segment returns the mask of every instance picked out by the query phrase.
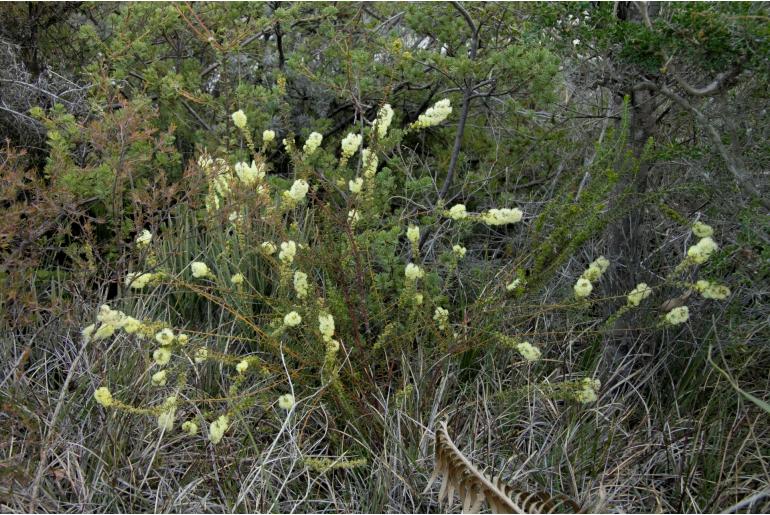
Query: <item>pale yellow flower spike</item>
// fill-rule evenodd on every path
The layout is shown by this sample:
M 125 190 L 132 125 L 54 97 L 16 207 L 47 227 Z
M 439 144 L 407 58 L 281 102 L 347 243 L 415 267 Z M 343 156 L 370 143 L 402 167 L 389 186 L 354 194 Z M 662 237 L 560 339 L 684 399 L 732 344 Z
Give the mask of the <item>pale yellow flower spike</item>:
M 209 438 L 211 442 L 215 445 L 220 442 L 229 426 L 229 419 L 226 415 L 222 415 L 216 420 L 211 423 L 209 429 Z
M 627 301 L 627 305 L 635 307 L 640 305 L 641 301 L 647 298 L 651 295 L 652 291 L 646 283 L 640 283 L 628 294 Z
M 151 243 L 153 236 L 148 229 L 144 229 L 136 239 L 135 241 L 138 247 L 145 247 Z
M 709 237 L 713 235 L 713 227 L 699 221 L 693 224 L 692 229 L 692 233 L 701 238 L 705 237 Z
M 293 407 L 295 403 L 295 399 L 293 395 L 289 394 L 285 394 L 280 396 L 278 400 L 278 404 L 280 408 L 285 410 L 289 410 Z
M 675 308 L 666 314 L 665 319 L 669 324 L 674 325 L 678 325 L 683 323 L 687 321 L 689 317 L 689 310 L 687 306 L 682 306 Z
M 408 263 L 405 268 L 405 276 L 407 280 L 411 281 L 415 281 L 420 278 L 424 277 L 425 272 L 418 266 L 413 263 Z
M 210 273 L 208 266 L 202 262 L 192 262 L 191 267 L 193 277 L 198 278 L 203 278 L 207 277 Z
M 156 386 L 165 386 L 167 382 L 167 370 L 162 370 L 152 375 L 151 380 L 152 384 Z
M 246 127 L 247 121 L 247 117 L 242 110 L 238 110 L 232 114 L 232 119 L 234 124 L 237 128 L 242 129 Z
M 94 397 L 97 402 L 101 405 L 105 407 L 109 407 L 114 403 L 111 393 L 107 387 L 99 387 L 94 393 Z
M 592 283 L 587 279 L 582 277 L 578 279 L 573 288 L 575 293 L 576 299 L 585 298 L 589 296 L 593 289 Z
M 193 436 L 197 433 L 199 429 L 197 424 L 191 421 L 187 421 L 182 424 L 182 430 L 186 433 L 191 436 Z
M 407 238 L 412 244 L 416 244 L 419 240 L 420 236 L 420 230 L 418 226 L 410 225 L 407 230 Z
M 516 349 L 522 356 L 526 360 L 532 362 L 539 360 L 541 356 L 541 351 L 535 346 L 526 341 L 516 345 Z
M 318 316 L 319 325 L 319 329 L 325 341 L 331 340 L 334 334 L 335 330 L 335 324 L 333 316 L 331 314 L 323 313 Z
M 467 218 L 468 216 L 465 204 L 458 204 L 450 208 L 448 212 L 448 216 L 454 220 L 461 220 Z
M 169 363 L 171 356 L 171 351 L 164 347 L 162 347 L 155 350 L 153 354 L 153 358 L 156 363 L 160 366 L 164 366 Z
M 284 320 L 284 325 L 288 327 L 294 327 L 300 324 L 302 320 L 302 317 L 296 311 L 292 311 L 285 315 Z

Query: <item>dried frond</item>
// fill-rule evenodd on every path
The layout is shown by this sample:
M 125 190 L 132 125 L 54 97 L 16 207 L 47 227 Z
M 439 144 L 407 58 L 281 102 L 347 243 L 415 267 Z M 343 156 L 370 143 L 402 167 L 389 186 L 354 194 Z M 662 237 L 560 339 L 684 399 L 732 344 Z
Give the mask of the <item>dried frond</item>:
M 555 513 L 560 511 L 579 512 L 581 507 L 575 502 L 565 497 L 554 497 L 544 492 L 531 492 L 511 486 L 502 480 L 500 476 L 492 478 L 479 471 L 462 453 L 454 444 L 448 434 L 446 422 L 441 422 L 435 438 L 435 467 L 424 493 L 428 490 L 440 473 L 443 478 L 439 496 L 439 503 L 443 503 L 445 498 L 448 502 L 448 509 L 451 509 L 455 492 L 459 495 L 463 503 L 463 513 L 478 513 L 482 503 L 486 501 L 493 513 Z

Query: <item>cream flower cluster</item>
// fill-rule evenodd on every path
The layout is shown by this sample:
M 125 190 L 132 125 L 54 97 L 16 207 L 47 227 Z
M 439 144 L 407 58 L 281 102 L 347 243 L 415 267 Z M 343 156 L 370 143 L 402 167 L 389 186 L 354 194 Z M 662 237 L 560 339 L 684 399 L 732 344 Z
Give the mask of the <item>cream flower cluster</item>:
M 284 198 L 292 203 L 301 202 L 305 197 L 309 189 L 309 184 L 305 180 L 299 179 L 293 183 L 291 187 L 288 191 L 284 192 Z
M 189 336 L 183 333 L 175 334 L 169 327 L 156 332 L 154 336 L 155 341 L 162 346 L 158 348 L 153 352 L 153 359 L 156 364 L 160 366 L 164 366 L 168 364 L 172 356 L 171 345 L 175 342 L 183 346 L 189 342 Z M 153 383 L 158 383 L 161 387 L 165 382 L 166 375 L 161 372 L 156 373 L 153 377 Z
M 341 141 L 342 156 L 346 159 L 348 159 L 353 156 L 360 146 L 362 142 L 363 138 L 360 134 L 348 133 L 346 137 Z
M 699 221 L 693 224 L 692 229 L 693 234 L 701 238 L 713 236 L 713 227 Z
M 128 334 L 132 334 L 137 332 L 143 325 L 140 321 L 130 316 L 126 316 L 126 317 L 123 321 L 122 329 Z
M 687 321 L 689 317 L 689 310 L 687 306 L 681 306 L 673 309 L 666 314 L 665 319 L 666 322 L 672 325 L 678 325 L 683 323 Z
M 700 239 L 698 243 L 690 247 L 687 252 L 688 258 L 693 262 L 697 264 L 701 264 L 706 262 L 713 252 L 718 251 L 718 246 L 711 237 L 706 236 Z
M 336 354 L 339 351 L 340 345 L 338 341 L 331 338 L 325 340 L 326 346 L 326 359 L 333 361 Z
M 230 182 L 233 176 L 229 163 L 220 157 L 213 159 L 205 151 L 198 159 L 198 165 L 202 168 L 209 180 L 209 193 L 206 199 L 206 208 L 210 210 L 220 208 L 220 198 L 225 198 L 230 192 Z
M 229 426 L 229 419 L 226 415 L 222 415 L 211 423 L 209 427 L 209 438 L 212 444 L 218 444 L 222 439 L 225 433 Z
M 241 374 L 246 371 L 249 367 L 249 365 L 248 361 L 244 359 L 239 362 L 236 366 L 236 371 L 240 374 Z
M 125 280 L 126 286 L 137 290 L 145 288 L 149 284 L 155 282 L 163 277 L 163 275 L 159 273 L 153 273 L 133 272 L 127 274 Z
M 163 369 L 155 373 L 151 376 L 151 383 L 155 386 L 165 386 L 167 382 L 167 370 Z
M 263 131 L 262 139 L 264 144 L 270 143 L 275 140 L 276 133 L 272 130 L 267 129 Z
M 105 305 L 100 306 L 97 316 L 97 320 L 103 324 L 107 325 L 107 324 L 115 326 L 117 328 L 121 328 L 124 324 L 127 317 L 122 311 L 110 309 L 109 305 L 103 304 Z
M 592 282 L 595 282 L 599 280 L 603 274 L 608 268 L 610 263 L 604 256 L 600 256 L 595 260 L 589 264 L 588 268 L 584 271 L 581 277 L 586 279 Z
M 233 177 L 229 164 L 222 158 L 213 159 L 205 152 L 198 158 L 198 165 L 202 168 L 209 180 L 209 189 L 206 199 L 206 209 L 209 211 L 221 209 L 221 200 L 227 197 L 230 192 L 230 183 Z
M 601 387 L 601 383 L 598 379 L 585 378 L 580 382 L 581 389 L 576 392 L 575 399 L 579 402 L 586 404 L 594 402 L 598 399 L 598 392 Z
M 170 431 L 173 429 L 176 412 L 176 396 L 169 396 L 164 402 L 162 407 L 166 410 L 158 416 L 157 420 L 158 426 L 161 430 Z
M 282 242 L 280 246 L 281 250 L 279 253 L 279 257 L 280 261 L 287 265 L 292 263 L 295 257 L 297 249 L 296 243 L 290 240 L 286 242 Z
M 516 289 L 521 283 L 521 279 L 520 278 L 516 278 L 505 286 L 507 291 L 512 291 Z
M 230 180 L 232 176 L 229 165 L 222 158 L 217 158 L 215 162 L 216 167 L 212 174 L 211 186 L 212 186 L 219 197 L 223 198 L 227 197 L 231 190 L 230 185 Z
M 298 298 L 301 299 L 305 298 L 307 296 L 309 287 L 307 279 L 308 275 L 300 271 L 295 271 L 294 276 L 293 282 L 294 288 Z
M 464 204 L 457 204 L 448 210 L 448 217 L 454 220 L 459 220 L 464 219 L 468 217 L 468 213 Z
M 537 347 L 526 341 L 516 344 L 516 349 L 522 356 L 526 360 L 532 362 L 537 361 L 541 356 L 541 351 Z
M 518 208 L 492 208 L 483 213 L 474 216 L 474 218 L 490 226 L 498 226 L 521 222 L 524 213 Z M 456 204 L 443 214 L 448 217 L 454 220 L 461 220 L 466 219 L 471 216 L 464 204 Z
M 510 224 L 520 222 L 524 213 L 520 209 L 516 208 L 511 209 L 509 208 L 503 208 L 501 209 L 490 209 L 481 215 L 481 220 L 488 225 L 493 225 L 493 226 Z
M 164 347 L 160 347 L 153 352 L 153 359 L 156 364 L 160 366 L 164 366 L 169 363 L 172 355 L 170 350 Z
M 200 364 L 205 362 L 208 358 L 208 350 L 206 347 L 202 347 L 198 349 L 197 349 L 194 355 L 194 359 L 195 363 Z
M 636 307 L 640 305 L 641 301 L 647 298 L 652 294 L 652 290 L 646 283 L 642 282 L 637 285 L 627 296 L 627 305 L 629 306 Z
M 352 193 L 357 194 L 361 192 L 363 184 L 363 179 L 360 177 L 356 177 L 356 178 L 349 181 L 348 183 L 349 189 Z
M 408 240 L 413 244 L 417 244 L 419 240 L 420 236 L 420 230 L 418 226 L 410 225 L 407 229 L 406 235 Z
M 576 298 L 585 298 L 589 296 L 593 289 L 593 282 L 599 280 L 603 274 L 608 269 L 610 262 L 603 256 L 601 256 L 593 261 L 576 282 L 573 287 Z
M 132 317 L 126 315 L 122 312 L 117 310 L 113 310 L 107 305 L 102 305 L 99 310 L 97 316 L 100 325 L 97 330 L 96 324 L 92 324 L 84 328 L 81 332 L 85 343 L 92 341 L 96 341 L 108 338 L 114 334 L 116 330 L 123 329 L 126 333 L 131 334 L 142 328 L 142 323 L 138 320 Z
M 235 172 L 240 181 L 245 185 L 248 186 L 254 185 L 257 181 L 263 179 L 266 175 L 264 163 L 256 163 L 253 159 L 250 165 L 246 162 L 239 162 L 234 166 Z
M 319 329 L 325 342 L 329 342 L 333 338 L 335 330 L 335 323 L 334 319 L 332 315 L 327 313 L 322 313 L 318 315 Z
M 209 172 L 213 166 L 214 162 L 210 155 L 204 150 L 202 154 L 198 158 L 197 163 L 200 168 L 207 172 Z
M 405 276 L 407 280 L 412 281 L 416 281 L 416 280 L 424 277 L 425 272 L 419 266 L 412 263 L 408 263 L 405 268 Z
M 107 387 L 99 387 L 94 393 L 94 397 L 97 402 L 101 405 L 105 407 L 109 407 L 113 405 L 114 401 L 111 393 Z
M 277 249 L 276 245 L 271 242 L 267 241 L 266 241 L 262 243 L 261 242 L 260 247 L 263 253 L 267 255 L 271 255 L 275 253 Z
M 362 152 L 362 165 L 364 176 L 371 180 L 375 176 L 378 164 L 378 158 L 375 152 L 368 148 L 364 148 Z
M 148 246 L 151 242 L 153 238 L 152 234 L 149 230 L 145 229 L 137 236 L 135 241 L 138 247 L 144 247 Z
M 295 404 L 295 399 L 293 395 L 289 394 L 283 394 L 278 399 L 278 405 L 280 408 L 289 411 Z
M 111 309 L 109 305 L 105 304 L 100 306 L 99 310 L 97 314 L 97 320 L 103 323 L 113 323 L 117 325 L 124 319 L 126 315 L 122 312 L 118 310 Z
M 243 274 L 241 273 L 237 273 L 232 276 L 230 280 L 232 284 L 237 286 L 243 284 L 244 280 L 245 279 Z
M 246 126 L 248 120 L 246 115 L 241 109 L 231 114 L 234 125 L 238 128 L 243 130 Z
M 301 315 L 295 311 L 291 311 L 285 315 L 283 321 L 285 326 L 290 327 L 294 327 L 300 324 L 302 320 Z
M 190 264 L 193 277 L 198 278 L 204 278 L 210 275 L 210 271 L 208 267 L 205 263 L 201 262 L 193 262 Z
M 190 421 L 187 421 L 182 424 L 182 430 L 186 433 L 191 436 L 193 436 L 197 434 L 199 429 L 198 425 L 194 422 Z
M 467 250 L 464 246 L 458 245 L 454 245 L 453 248 L 453 253 L 458 259 L 462 259 L 465 257 Z
M 730 290 L 727 286 L 721 285 L 705 280 L 698 280 L 694 288 L 706 299 L 723 300 L 731 294 Z
M 308 137 L 303 147 L 303 152 L 307 155 L 312 155 L 320 146 L 324 137 L 320 133 L 316 132 L 312 132 Z
M 378 138 L 381 139 L 385 138 L 390 125 L 391 125 L 394 114 L 393 110 L 389 104 L 385 104 L 378 112 L 376 123 L 376 127 Z M 451 107 L 450 110 L 451 113 Z
M 446 119 L 451 114 L 452 110 L 451 104 L 449 99 L 444 99 L 439 101 L 419 116 L 417 121 L 410 126 L 415 129 L 421 129 L 438 125 Z
M 433 318 L 437 323 L 440 330 L 446 330 L 448 326 L 449 316 L 449 312 L 447 309 L 440 307 L 436 307 Z
M 235 224 L 239 224 L 243 222 L 244 218 L 242 214 L 237 212 L 238 211 L 233 211 L 228 215 L 228 219 L 231 223 Z
M 155 334 L 155 339 L 160 345 L 165 346 L 169 346 L 174 342 L 175 338 L 174 334 L 172 330 L 168 328 L 165 328 Z
M 578 279 L 573 287 L 576 298 L 585 298 L 589 296 L 593 289 L 593 285 L 590 281 L 582 277 Z

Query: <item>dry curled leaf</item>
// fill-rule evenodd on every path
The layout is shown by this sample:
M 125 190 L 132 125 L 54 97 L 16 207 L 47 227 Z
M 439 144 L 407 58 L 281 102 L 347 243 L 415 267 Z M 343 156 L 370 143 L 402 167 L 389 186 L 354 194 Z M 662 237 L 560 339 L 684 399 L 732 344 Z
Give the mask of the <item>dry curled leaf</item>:
M 692 290 L 688 290 L 680 296 L 669 299 L 661 304 L 658 309 L 661 311 L 667 312 L 678 307 L 685 305 L 688 299 L 692 293 Z
M 454 444 L 448 434 L 446 422 L 441 422 L 435 438 L 435 467 L 423 494 L 427 492 L 439 474 L 443 477 L 438 501 L 442 505 L 445 498 L 448 503 L 447 509 L 451 509 L 456 491 L 463 504 L 463 513 L 478 513 L 483 502 L 486 501 L 493 513 L 555 513 L 561 510 L 571 512 L 580 512 L 580 506 L 575 502 L 565 497 L 554 497 L 544 492 L 530 492 L 514 487 L 503 481 L 500 477 L 492 478 L 479 471 L 462 453 Z

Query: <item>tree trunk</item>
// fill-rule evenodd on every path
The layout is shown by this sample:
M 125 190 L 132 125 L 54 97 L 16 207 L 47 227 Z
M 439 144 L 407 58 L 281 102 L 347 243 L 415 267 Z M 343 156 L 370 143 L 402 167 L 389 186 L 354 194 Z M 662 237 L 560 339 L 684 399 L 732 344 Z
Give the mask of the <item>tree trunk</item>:
M 610 228 L 608 236 L 608 257 L 613 264 L 606 281 L 605 297 L 624 297 L 641 279 L 639 266 L 646 253 L 645 245 L 644 206 L 637 201 L 646 191 L 652 164 L 645 158 L 644 151 L 649 140 L 654 136 L 656 124 L 654 93 L 649 91 L 645 94 L 635 90 L 631 96 L 631 108 L 629 124 L 629 144 L 634 160 L 624 172 L 615 190 L 613 201 L 616 205 L 625 206 L 632 204 L 640 204 L 633 207 Z M 607 365 L 615 363 L 629 352 L 635 338 L 627 317 L 621 317 L 615 323 L 605 342 Z M 610 301 L 605 304 L 606 315 L 610 316 L 618 307 L 617 302 Z

